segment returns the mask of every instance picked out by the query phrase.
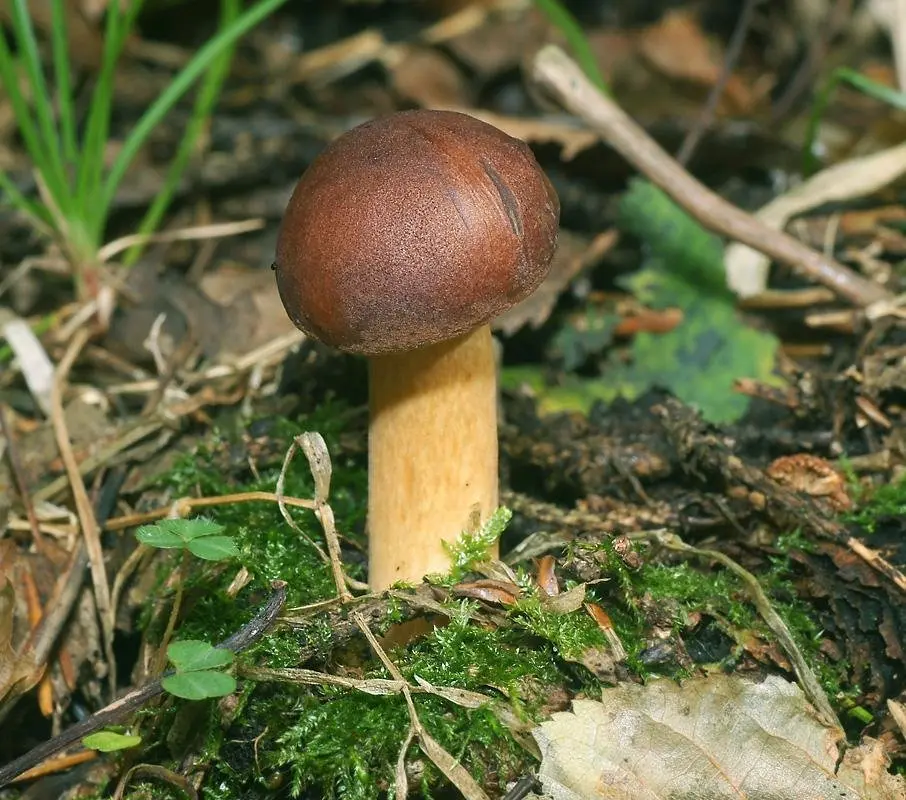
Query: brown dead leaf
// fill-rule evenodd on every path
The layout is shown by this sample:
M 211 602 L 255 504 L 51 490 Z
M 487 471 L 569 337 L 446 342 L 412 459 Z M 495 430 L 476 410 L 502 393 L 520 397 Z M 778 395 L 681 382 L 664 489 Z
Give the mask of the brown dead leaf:
M 514 605 L 521 595 L 521 590 L 514 584 L 503 581 L 482 579 L 477 581 L 456 584 L 452 589 L 454 596 L 470 598 L 501 605 Z
M 4 689 L 14 680 L 16 672 L 16 651 L 13 645 L 13 637 L 16 609 L 15 595 L 12 584 L 4 578 L 0 578 L 0 630 L 0 699 L 5 693 Z M 5 542 L 12 545 L 11 541 Z
M 674 9 L 665 14 L 659 22 L 643 31 L 639 39 L 640 52 L 648 61 L 666 76 L 699 84 L 710 89 L 719 80 L 723 70 L 723 55 L 706 36 L 694 16 L 686 9 Z M 754 105 L 753 95 L 738 76 L 730 74 L 723 95 L 736 113 L 749 109 Z
M 16 562 L 21 556 L 13 539 L 5 539 L 0 542 L 0 704 L 13 691 L 21 688 L 20 683 L 31 677 L 33 683 L 37 678 L 34 672 L 35 665 L 32 660 L 21 658 L 19 649 L 27 633 L 28 625 L 26 604 L 20 599 L 15 579 Z
M 887 772 L 887 754 L 870 739 L 836 771 L 838 750 L 844 739 L 842 730 L 824 726 L 797 686 L 773 675 L 760 682 L 717 674 L 680 683 L 658 679 L 643 686 L 628 684 L 602 690 L 601 701 L 575 699 L 572 712 L 559 712 L 533 732 L 543 755 L 539 778 L 546 794 L 558 800 L 624 800 L 696 797 L 760 800 L 771 798 L 837 798 L 841 800 L 892 800 L 904 797 L 906 781 Z
M 552 142 L 561 146 L 560 157 L 562 161 L 570 161 L 578 154 L 592 146 L 600 140 L 599 136 L 585 128 L 572 123 L 563 123 L 544 119 L 503 115 L 477 108 L 456 106 L 447 109 L 467 114 L 497 127 L 509 135 L 529 143 L 541 143 Z
M 447 45 L 453 54 L 482 78 L 486 79 L 507 70 L 518 66 L 526 55 L 534 51 L 544 40 L 550 25 L 542 14 L 529 12 L 523 7 L 488 16 L 483 24 L 448 40 Z
M 394 90 L 404 98 L 426 108 L 432 108 L 471 105 L 471 94 L 468 83 L 454 62 L 435 48 L 415 45 L 407 45 L 396 48 L 393 57 L 385 60 Z
M 277 290 L 276 283 L 270 270 L 226 263 L 206 273 L 200 282 L 200 287 L 206 296 L 221 308 L 223 328 L 219 354 L 244 354 L 268 342 L 273 341 L 296 330 L 286 314 Z
M 544 555 L 539 559 L 536 574 L 536 582 L 543 595 L 551 597 L 558 595 L 560 591 L 556 575 L 556 559 L 550 555 Z

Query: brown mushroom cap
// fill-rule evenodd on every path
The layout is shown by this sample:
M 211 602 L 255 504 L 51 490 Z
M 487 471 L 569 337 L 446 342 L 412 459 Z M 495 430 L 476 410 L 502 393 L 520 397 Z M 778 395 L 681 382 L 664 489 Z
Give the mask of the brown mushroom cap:
M 283 219 L 277 245 L 275 269 L 280 296 L 293 323 L 303 331 L 340 350 L 371 355 L 409 350 L 453 338 L 489 321 L 531 293 L 545 278 L 556 246 L 560 201 L 527 145 L 478 119 L 457 112 L 419 110 L 398 113 L 357 126 L 331 143 L 307 169 L 294 190 Z

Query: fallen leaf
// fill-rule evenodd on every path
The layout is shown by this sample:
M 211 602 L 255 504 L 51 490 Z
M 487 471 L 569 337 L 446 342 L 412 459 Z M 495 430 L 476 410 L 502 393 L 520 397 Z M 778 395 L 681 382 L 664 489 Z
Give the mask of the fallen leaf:
M 683 797 L 764 800 L 771 798 L 834 798 L 841 800 L 903 800 L 906 781 L 887 772 L 887 755 L 874 744 L 835 773 L 843 732 L 823 725 L 797 685 L 773 675 L 760 682 L 717 674 L 679 684 L 663 678 L 644 685 L 628 684 L 603 690 L 601 701 L 574 699 L 572 711 L 556 713 L 533 732 L 543 756 L 539 776 L 545 794 L 556 800 L 653 800 Z
M 478 108 L 454 106 L 446 109 L 467 114 L 499 128 L 509 135 L 529 143 L 547 143 L 552 142 L 561 146 L 560 159 L 564 162 L 568 162 L 581 152 L 588 149 L 601 140 L 599 135 L 571 121 L 559 122 L 543 119 L 502 115 Z
M 408 45 L 395 48 L 392 58 L 385 59 L 385 64 L 390 74 L 394 90 L 404 98 L 426 108 L 435 108 L 451 106 L 468 105 L 470 101 L 470 91 L 464 77 L 453 61 L 435 48 L 416 45 Z
M 906 144 L 902 144 L 866 156 L 843 161 L 820 172 L 785 194 L 776 198 L 754 214 L 759 220 L 775 230 L 782 230 L 792 217 L 822 205 L 869 195 L 892 183 L 906 171 Z M 728 287 L 740 297 L 748 297 L 763 292 L 767 285 L 770 259 L 760 252 L 740 243 L 732 243 L 725 249 L 724 262 Z
M 491 580 L 477 580 L 479 581 L 459 583 L 453 587 L 453 594 L 458 597 L 466 597 L 500 605 L 514 605 L 521 595 L 521 591 L 517 585 L 505 581 Z
M 554 557 L 550 555 L 544 555 L 539 560 L 536 575 L 536 583 L 544 596 L 553 597 L 560 594 L 559 584 L 556 575 L 556 561 Z
M 719 80 L 723 70 L 724 54 L 706 36 L 696 18 L 685 9 L 676 9 L 666 13 L 658 22 L 641 33 L 638 44 L 642 55 L 663 74 L 671 78 L 686 80 L 711 89 Z M 737 112 L 751 108 L 753 104 L 752 94 L 738 76 L 731 74 L 724 89 L 724 96 Z
M 220 337 L 219 353 L 221 357 L 248 353 L 264 344 L 278 339 L 296 330 L 285 311 L 271 270 L 226 263 L 205 274 L 200 283 L 201 291 L 221 308 L 221 325 L 218 329 Z

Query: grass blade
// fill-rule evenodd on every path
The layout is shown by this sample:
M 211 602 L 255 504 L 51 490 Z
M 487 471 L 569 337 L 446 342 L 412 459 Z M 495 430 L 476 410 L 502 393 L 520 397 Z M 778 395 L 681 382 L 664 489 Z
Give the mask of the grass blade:
M 130 0 L 124 15 L 120 2 L 113 2 L 108 5 L 101 67 L 91 99 L 83 136 L 76 190 L 76 195 L 84 216 L 89 237 L 94 244 L 99 246 L 106 220 L 106 211 L 98 202 L 103 182 L 106 150 L 114 95 L 116 66 L 126 39 L 142 5 L 142 0 Z
M 606 81 L 598 66 L 597 60 L 581 27 L 573 16 L 559 0 L 534 0 L 535 5 L 546 15 L 553 25 L 559 29 L 566 39 L 575 56 L 577 61 L 590 80 L 602 91 L 609 94 L 609 89 Z
M 149 234 L 156 230 L 173 197 L 175 190 L 220 94 L 222 86 L 228 75 L 234 47 L 230 46 L 223 50 L 211 65 L 200 87 L 192 113 L 176 154 L 170 164 L 164 184 L 140 223 L 137 232 L 141 235 Z M 238 18 L 241 6 L 240 0 L 221 0 L 219 30 L 225 30 Z M 124 255 L 123 264 L 130 265 L 137 259 L 146 245 L 135 245 Z
M 19 87 L 18 63 L 11 53 L 5 36 L 0 30 L 0 79 L 7 93 L 19 131 L 35 167 L 39 169 L 47 160 L 44 149 L 33 120 L 31 110 Z
M 72 197 L 63 165 L 61 143 L 54 124 L 52 103 L 44 76 L 33 27 L 31 23 L 27 0 L 13 0 L 12 22 L 23 63 L 31 88 L 31 99 L 37 122 L 37 131 L 43 140 L 44 161 L 38 166 L 48 188 L 61 210 L 65 212 L 70 208 Z
M 830 77 L 816 94 L 812 108 L 807 121 L 803 149 L 803 160 L 802 173 L 807 176 L 814 174 L 820 166 L 820 161 L 816 155 L 816 146 L 821 122 L 835 90 L 842 83 L 847 83 L 855 89 L 874 99 L 887 104 L 900 111 L 906 110 L 906 93 L 879 83 L 852 69 L 845 67 L 839 67 L 833 71 Z
M 38 230 L 52 237 L 54 230 L 52 216 L 46 207 L 42 204 L 25 196 L 5 172 L 0 171 L 0 188 L 7 203 L 30 218 L 32 222 Z
M 64 0 L 52 0 L 52 51 L 60 127 L 60 136 L 62 143 L 62 153 L 68 177 L 71 181 L 70 173 L 77 161 L 76 119 L 73 103 L 68 41 L 68 30 Z
M 262 0 L 237 18 L 227 29 L 220 32 L 200 49 L 162 94 L 141 117 L 125 142 L 107 177 L 99 205 L 101 211 L 105 216 L 126 171 L 151 132 L 195 81 L 225 49 L 229 48 L 244 34 L 284 4 L 287 0 Z

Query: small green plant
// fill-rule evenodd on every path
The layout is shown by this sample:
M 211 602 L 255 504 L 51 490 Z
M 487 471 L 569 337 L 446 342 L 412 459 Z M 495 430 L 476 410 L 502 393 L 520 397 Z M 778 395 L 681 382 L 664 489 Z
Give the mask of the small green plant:
M 207 561 L 220 561 L 239 556 L 239 550 L 233 538 L 223 534 L 224 527 L 215 521 L 205 518 L 163 520 L 157 524 L 140 527 L 136 533 L 137 540 L 144 545 L 160 549 L 178 549 L 180 553 L 174 584 L 174 594 L 167 624 L 161 640 L 165 644 L 173 635 L 180 612 L 185 588 L 189 581 L 191 560 L 186 555 L 191 554 Z M 198 655 L 198 650 L 189 650 L 187 655 L 178 648 L 176 658 L 167 650 L 171 660 L 177 667 L 177 676 L 183 672 L 192 673 L 198 669 L 207 670 L 210 665 L 186 667 L 196 662 L 191 658 Z M 202 686 L 193 688 L 195 675 L 176 680 L 177 689 L 185 692 L 202 691 L 207 684 L 224 687 L 223 679 L 211 679 L 202 675 Z M 227 653 L 227 658 L 232 660 L 232 654 L 227 651 L 217 651 L 217 655 L 211 657 L 215 662 Z M 179 691 L 172 691 L 180 696 Z
M 458 581 L 478 564 L 487 559 L 488 550 L 502 535 L 512 517 L 512 513 L 507 507 L 499 507 L 483 525 L 477 531 L 464 531 L 453 544 L 444 543 L 445 549 L 450 557 L 452 564 L 450 573 L 447 579 L 453 583 Z
M 161 684 L 166 691 L 175 696 L 190 700 L 200 700 L 224 696 L 236 690 L 235 678 L 222 670 L 232 664 L 235 655 L 230 650 L 214 647 L 206 642 L 198 640 L 183 640 L 172 642 L 167 649 L 167 654 L 176 672 L 163 678 Z
M 88 749 L 106 753 L 118 751 L 134 747 L 141 743 L 141 736 L 125 733 L 123 728 L 107 728 L 85 736 L 82 740 L 82 744 Z
M 75 82 L 67 38 L 66 0 L 50 0 L 51 19 L 50 36 L 52 87 L 41 61 L 36 32 L 29 11 L 29 0 L 12 0 L 10 4 L 12 48 L 4 35 L 0 35 L 0 77 L 37 180 L 38 197 L 26 196 L 7 173 L 0 172 L 0 188 L 6 201 L 27 216 L 36 229 L 57 242 L 71 267 L 79 293 L 90 296 L 97 290 L 95 276 L 101 261 L 108 217 L 118 188 L 128 169 L 153 130 L 198 79 L 207 74 L 196 100 L 194 111 L 163 188 L 138 229 L 146 234 L 159 224 L 205 120 L 217 98 L 228 67 L 232 49 L 238 39 L 287 0 L 259 0 L 240 14 L 240 0 L 222 0 L 218 33 L 198 51 L 134 125 L 109 167 L 106 162 L 117 65 L 143 5 L 143 0 L 108 3 L 101 65 L 89 98 L 85 119 L 81 118 L 74 86 Z M 134 260 L 139 251 L 133 247 L 126 260 Z
M 877 82 L 850 68 L 841 67 L 834 70 L 824 85 L 816 94 L 815 101 L 808 119 L 803 150 L 803 174 L 809 175 L 815 172 L 820 164 L 816 154 L 816 144 L 820 123 L 835 91 L 842 84 L 847 84 L 856 90 L 897 110 L 906 111 L 906 94 L 896 89 Z
M 160 549 L 182 549 L 204 560 L 217 561 L 238 556 L 239 550 L 232 536 L 223 535 L 224 527 L 211 519 L 203 518 L 191 519 L 167 519 L 155 524 L 140 527 L 135 534 L 139 542 L 148 546 Z
M 600 70 L 594 53 L 579 23 L 559 0 L 534 0 L 535 5 L 546 15 L 552 24 L 560 30 L 573 52 L 579 64 L 588 77 L 601 91 L 608 92 L 608 86 Z

